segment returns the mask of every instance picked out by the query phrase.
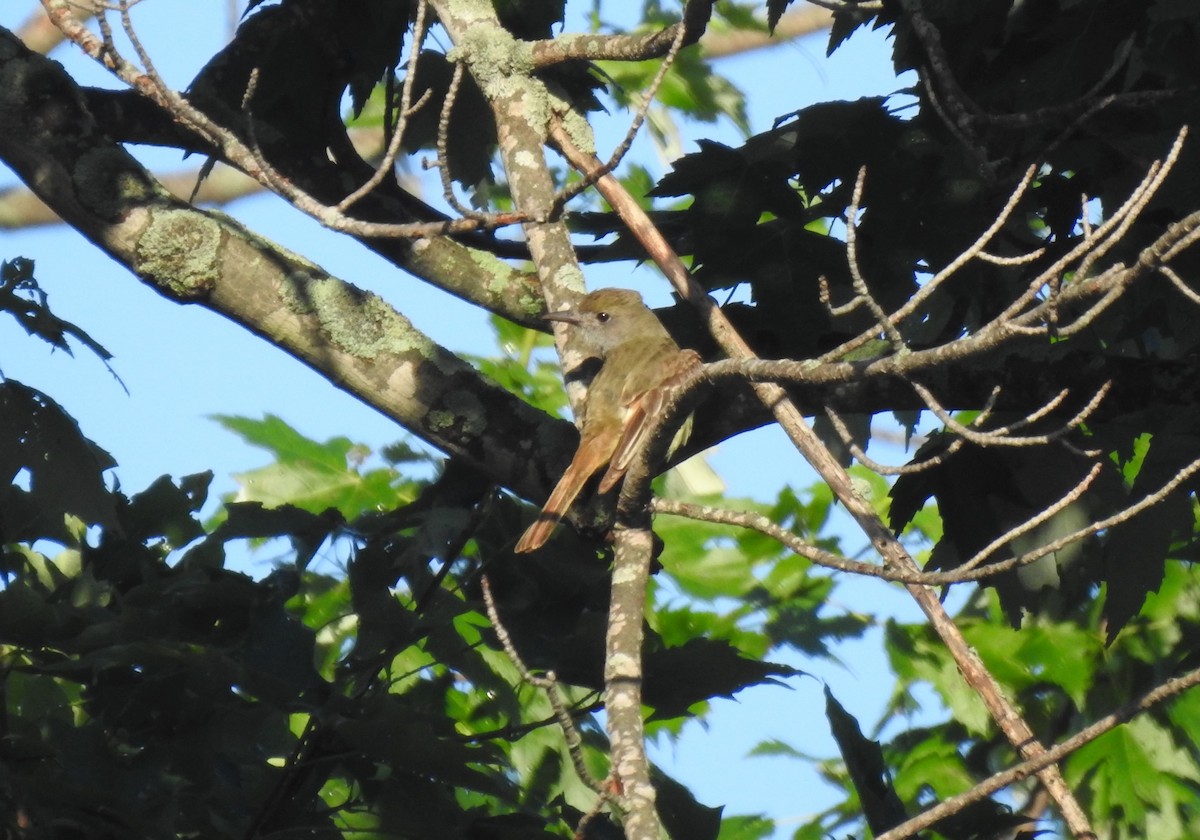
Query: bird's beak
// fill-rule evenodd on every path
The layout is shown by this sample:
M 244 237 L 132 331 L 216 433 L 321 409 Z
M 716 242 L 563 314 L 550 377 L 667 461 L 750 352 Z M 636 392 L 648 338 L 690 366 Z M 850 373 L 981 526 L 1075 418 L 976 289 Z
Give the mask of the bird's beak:
M 555 322 L 560 322 L 578 326 L 582 321 L 582 317 L 577 311 L 571 310 L 565 310 L 561 311 L 548 313 L 543 316 L 543 320 Z

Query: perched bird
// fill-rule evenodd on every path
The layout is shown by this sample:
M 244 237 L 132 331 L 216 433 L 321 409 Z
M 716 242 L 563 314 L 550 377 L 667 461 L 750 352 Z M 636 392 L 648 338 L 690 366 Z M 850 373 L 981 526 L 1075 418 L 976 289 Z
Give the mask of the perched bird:
M 673 388 L 702 361 L 694 350 L 681 350 L 638 293 L 628 290 L 605 288 L 586 295 L 575 309 L 548 314 L 545 319 L 565 323 L 573 327 L 575 344 L 585 357 L 600 359 L 601 365 L 590 384 L 583 410 L 580 442 L 572 461 L 550 495 L 538 519 L 525 532 L 515 547 L 515 552 L 532 552 L 544 544 L 588 480 L 607 464 L 608 468 L 599 485 L 601 493 L 610 490 L 624 475 L 645 442 L 650 419 L 661 412 Z

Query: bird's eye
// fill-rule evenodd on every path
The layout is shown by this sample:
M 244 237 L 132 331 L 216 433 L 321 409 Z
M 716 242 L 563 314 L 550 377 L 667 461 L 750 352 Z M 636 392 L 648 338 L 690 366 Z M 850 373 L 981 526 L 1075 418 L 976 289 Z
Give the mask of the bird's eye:
M 605 323 L 609 321 L 611 317 L 610 313 L 604 311 L 597 313 L 597 320 L 601 323 Z

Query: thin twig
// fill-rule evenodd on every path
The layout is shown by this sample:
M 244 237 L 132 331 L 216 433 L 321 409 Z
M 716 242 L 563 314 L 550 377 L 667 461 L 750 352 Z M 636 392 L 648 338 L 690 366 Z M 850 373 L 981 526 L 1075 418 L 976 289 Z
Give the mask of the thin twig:
M 1165 160 L 1153 162 L 1147 169 L 1147 174 L 1120 207 L 1065 254 L 1044 270 L 1028 284 L 1026 291 L 1015 299 L 1007 308 L 976 333 L 976 337 L 988 338 L 989 333 L 1006 330 L 1011 326 L 1030 326 L 1040 318 L 1044 321 L 1046 308 L 1044 304 L 1025 311 L 1052 279 L 1061 276 L 1075 261 L 1082 261 L 1079 268 L 1074 271 L 1073 287 L 1089 281 L 1090 266 L 1096 261 L 1088 257 L 1098 248 L 1109 249 L 1102 244 L 1107 238 L 1113 243 L 1133 223 L 1168 175 L 1176 162 L 1188 133 L 1185 125 L 1179 131 Z M 1062 301 L 1069 299 L 1070 291 L 1064 291 Z M 1060 335 L 1066 334 L 1066 328 L 1061 328 Z
M 454 210 L 467 218 L 482 220 L 490 215 L 466 206 L 458 198 L 453 187 L 449 163 L 450 158 L 448 149 L 451 115 L 466 72 L 466 66 L 463 60 L 455 61 L 450 83 L 439 116 L 436 141 L 437 159 L 433 165 L 438 171 L 443 191 L 443 196 Z
M 1081 426 L 1097 408 L 1112 386 L 1112 382 L 1106 382 L 1077 414 L 1054 431 L 1045 434 L 1017 436 L 1010 434 L 1015 430 L 1029 425 L 1059 406 L 1068 393 L 1065 389 L 1043 406 L 1019 421 L 996 429 L 982 431 L 959 423 L 933 395 L 929 389 L 917 382 L 910 380 L 909 385 L 915 390 L 930 411 L 942 421 L 946 428 L 971 442 L 981 446 L 1033 447 L 1057 441 Z M 1096 457 L 1099 452 L 1082 452 L 1089 457 Z
M 560 190 L 555 201 L 556 209 L 562 207 L 571 199 L 595 183 L 596 179 L 615 170 L 630 149 L 662 84 L 675 61 L 688 33 L 688 28 L 680 23 L 666 55 L 650 84 L 645 91 L 623 139 L 596 172 Z M 704 0 L 687 0 L 683 14 L 686 20 L 690 8 L 701 4 Z
M 1167 278 L 1174 287 L 1189 300 L 1195 304 L 1200 305 L 1200 294 L 1191 289 L 1179 275 L 1171 268 L 1167 266 L 1160 266 L 1158 270 L 1163 276 Z
M 1031 165 L 1026 171 L 1023 177 L 1010 194 L 1006 203 L 991 225 L 969 246 L 953 260 L 924 283 L 907 301 L 888 316 L 888 321 L 895 326 L 900 324 L 918 310 L 921 305 L 964 266 L 980 255 L 1007 222 L 1032 182 L 1037 168 Z M 874 326 L 819 357 L 818 362 L 836 361 L 878 337 L 878 331 Z M 1040 249 L 1025 257 L 1033 260 L 1041 253 Z
M 842 441 L 853 457 L 869 469 L 881 475 L 902 475 L 918 473 L 940 465 L 966 444 L 962 437 L 956 437 L 943 452 L 922 460 L 902 465 L 887 465 L 870 458 L 862 448 L 855 442 L 849 429 L 839 413 L 829 406 L 824 406 L 824 412 Z
M 980 567 L 937 572 L 925 572 L 914 569 L 895 569 L 872 563 L 850 559 L 830 552 L 804 540 L 764 515 L 746 511 L 737 511 L 654 497 L 651 502 L 653 512 L 717 524 L 734 526 L 757 532 L 774 540 L 793 553 L 823 568 L 902 584 L 933 587 L 980 581 L 1035 562 L 1049 552 L 1030 552 Z M 1081 534 L 1078 539 L 1084 538 L 1088 534 Z
M 892 320 L 872 295 L 859 267 L 857 244 L 857 219 L 865 186 L 867 172 L 866 167 L 861 167 L 858 172 L 847 214 L 846 229 L 846 250 L 848 266 L 853 287 L 856 293 L 855 302 L 865 306 L 870 311 L 879 327 L 891 342 L 894 351 L 900 351 L 906 346 L 903 337 Z
M 1144 497 L 1137 502 L 1128 506 L 1117 513 L 1097 521 L 1026 553 L 1017 558 L 1022 564 L 1034 561 L 1064 548 L 1087 537 L 1128 521 L 1143 511 L 1159 503 L 1190 479 L 1192 475 L 1200 471 L 1200 458 L 1189 464 L 1175 476 L 1156 491 Z M 987 568 L 993 568 L 1001 564 L 995 564 Z
M 411 102 L 419 55 L 426 33 L 425 23 L 428 6 L 427 0 L 419 0 L 417 9 L 404 82 L 402 88 L 396 123 L 392 130 L 384 156 L 370 178 L 336 205 L 337 210 L 344 212 L 379 186 L 392 171 L 401 148 L 408 118 L 425 104 L 433 93 L 430 87 L 415 105 Z M 392 97 L 389 90 L 388 101 Z
M 232 131 L 221 126 L 164 83 L 160 76 L 145 71 L 131 63 L 82 25 L 74 15 L 70 0 L 41 0 L 51 22 L 90 57 L 111 70 L 116 76 L 172 114 L 175 119 L 219 150 L 225 160 L 330 229 L 363 238 L 422 238 L 518 224 L 528 220 L 522 213 L 497 214 L 483 220 L 466 218 L 426 223 L 372 223 L 349 218 L 335 208 L 324 204 L 289 181 L 267 164 L 263 156 L 247 145 Z
M 486 613 L 499 640 L 508 658 L 526 683 L 545 692 L 556 719 L 564 732 L 569 754 L 578 777 L 603 799 L 610 798 L 604 786 L 589 773 L 583 754 L 583 741 L 558 688 L 557 678 L 553 671 L 547 671 L 544 676 L 537 676 L 530 671 L 521 657 L 499 615 L 488 576 L 481 575 L 480 583 Z
M 835 12 L 878 12 L 884 9 L 883 0 L 865 0 L 858 2 L 851 0 L 807 0 L 811 4 Z
M 1058 514 L 1079 500 L 1102 471 L 1103 465 L 1097 462 L 1080 481 L 1057 501 L 1023 522 L 995 539 L 965 562 L 955 567 L 955 572 L 966 572 L 977 567 L 996 552 L 1023 535 L 1032 531 Z M 1083 539 L 1085 535 L 1081 535 L 1078 539 Z

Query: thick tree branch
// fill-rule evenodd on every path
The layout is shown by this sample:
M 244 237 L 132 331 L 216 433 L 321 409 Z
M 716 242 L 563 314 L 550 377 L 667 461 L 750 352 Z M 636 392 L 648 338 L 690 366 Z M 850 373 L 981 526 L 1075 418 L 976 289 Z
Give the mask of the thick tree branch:
M 349 217 L 336 206 L 357 184 L 347 184 L 342 171 L 329 172 L 324 148 L 304 159 L 309 164 L 317 163 L 322 175 L 317 184 L 335 193 L 329 199 L 308 190 L 292 172 L 284 173 L 264 156 L 255 137 L 256 124 L 252 114 L 240 114 L 220 98 L 238 81 L 237 59 L 226 54 L 212 71 L 218 78 L 208 79 L 203 72 L 186 97 L 168 87 L 142 55 L 144 67 L 135 65 L 116 52 L 112 44 L 83 27 L 66 0 L 42 0 L 51 20 L 88 55 L 95 59 L 219 153 L 220 157 L 331 229 L 368 239 L 395 238 L 407 240 L 398 250 L 422 257 L 409 261 L 418 275 L 454 244 L 447 235 L 477 230 L 482 226 L 478 220 L 437 218 L 432 221 L 401 215 L 401 220 L 373 221 Z M 524 294 L 521 287 L 500 289 L 499 276 L 473 285 L 448 280 L 454 293 L 469 298 L 471 289 L 492 289 L 490 299 L 482 302 L 521 322 L 533 318 L 540 312 L 538 297 Z M 262 21 L 262 14 L 247 22 L 261 24 L 244 37 L 251 42 L 268 26 L 321 26 L 321 15 L 277 9 L 284 17 L 271 16 Z M 251 68 L 244 88 L 237 92 L 243 96 L 242 110 L 252 109 L 255 74 Z M 477 270 L 470 270 L 470 254 L 465 251 L 451 255 L 459 258 L 458 266 L 478 280 Z M 519 275 L 497 261 L 490 271 L 515 280 Z M 226 116 L 231 128 L 197 105 L 201 101 Z M 121 18 L 133 39 L 132 27 L 123 9 Z M 317 10 L 327 15 L 337 11 L 327 4 Z M 442 277 L 457 278 L 457 273 L 447 272 Z M 345 83 L 331 78 L 332 86 Z M 432 278 L 440 276 L 434 271 L 427 271 Z
M 224 205 L 244 197 L 262 192 L 261 185 L 236 170 L 223 166 L 219 166 L 201 181 L 198 170 L 159 173 L 154 177 L 180 201 L 192 201 L 198 205 Z M 21 229 L 62 224 L 63 220 L 31 191 L 23 186 L 0 190 L 0 229 Z
M 487 381 L 455 355 L 435 344 L 384 301 L 325 273 L 317 266 L 254 235 L 226 216 L 200 211 L 171 196 L 136 161 L 97 130 L 73 82 L 58 65 L 27 50 L 8 32 L 0 33 L 0 156 L 52 209 L 92 242 L 159 292 L 180 302 L 197 304 L 218 312 L 300 359 L 337 386 L 363 400 L 441 450 L 465 457 L 496 481 L 535 498 L 546 491 L 531 466 L 546 459 L 538 450 L 570 452 L 575 436 L 569 424 L 552 419 Z
M 451 235 L 431 234 L 420 238 L 372 237 L 346 232 L 366 247 L 405 270 L 454 295 L 528 327 L 545 328 L 539 317 L 544 311 L 536 276 L 511 266 L 496 257 L 528 258 L 528 250 L 522 243 L 503 241 L 484 231 L 465 231 Z M 174 122 L 169 112 L 134 91 L 107 91 L 84 87 L 85 98 L 101 129 L 117 141 L 169 146 L 222 158 L 221 150 Z M 273 166 L 307 194 L 331 207 L 345 198 L 347 185 L 369 178 L 374 170 L 364 159 L 373 157 L 382 147 L 382 136 L 377 132 L 354 131 L 349 134 L 352 150 L 335 162 L 326 157 L 278 151 Z M 374 224 L 434 224 L 450 222 L 450 218 L 413 195 L 399 183 L 387 179 L 354 207 L 355 217 Z

